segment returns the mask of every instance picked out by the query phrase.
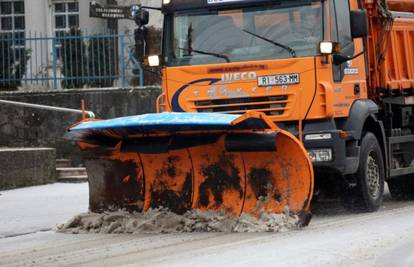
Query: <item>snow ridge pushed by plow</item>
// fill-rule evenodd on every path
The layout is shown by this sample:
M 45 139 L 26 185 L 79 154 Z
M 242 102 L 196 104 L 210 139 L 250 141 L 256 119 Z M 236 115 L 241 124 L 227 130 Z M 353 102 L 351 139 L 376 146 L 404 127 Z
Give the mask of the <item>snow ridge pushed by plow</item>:
M 258 218 L 243 213 L 240 217 L 230 217 L 222 213 L 214 212 L 202 212 L 198 210 L 188 212 L 183 215 L 178 215 L 167 210 L 163 209 L 155 209 L 142 213 L 132 213 L 122 210 L 114 212 L 96 213 L 86 213 L 76 216 L 65 224 L 59 226 L 57 232 L 77 234 L 93 233 L 114 234 L 122 234 L 126 233 L 133 234 L 146 233 L 150 234 L 165 233 L 211 232 L 284 232 L 290 230 L 300 229 L 299 216 L 291 215 L 287 209 L 284 214 L 270 214 L 264 213 Z

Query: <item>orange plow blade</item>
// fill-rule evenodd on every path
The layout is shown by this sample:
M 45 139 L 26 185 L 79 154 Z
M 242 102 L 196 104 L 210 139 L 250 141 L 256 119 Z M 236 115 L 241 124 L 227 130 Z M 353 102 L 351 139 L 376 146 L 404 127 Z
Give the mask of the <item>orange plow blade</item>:
M 239 216 L 244 213 L 258 216 L 262 213 L 282 213 L 287 210 L 304 218 L 309 218 L 309 208 L 313 190 L 313 168 L 306 151 L 298 140 L 291 134 L 278 128 L 261 113 L 248 113 L 242 116 L 218 114 L 162 113 L 115 119 L 116 120 L 83 122 L 71 128 L 68 137 L 76 141 L 82 150 L 89 177 L 90 189 L 90 209 L 97 212 L 107 210 L 123 208 L 136 211 L 145 211 L 151 208 L 167 208 L 173 212 L 182 214 L 189 210 L 221 211 L 231 215 Z

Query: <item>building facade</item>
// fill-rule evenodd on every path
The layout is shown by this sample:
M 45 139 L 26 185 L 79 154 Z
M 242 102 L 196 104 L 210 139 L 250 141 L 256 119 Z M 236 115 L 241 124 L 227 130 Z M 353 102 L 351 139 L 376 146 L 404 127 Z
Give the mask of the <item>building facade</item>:
M 130 43 L 125 47 L 132 47 L 134 41 L 132 37 L 136 27 L 135 22 L 128 20 L 122 20 L 118 21 L 89 17 L 89 0 L 0 0 L 0 38 L 7 38 L 12 39 L 12 47 L 15 58 L 22 58 L 27 51 L 31 51 L 25 70 L 26 74 L 23 78 L 27 84 L 33 85 L 33 81 L 46 81 L 49 87 L 53 79 L 55 79 L 55 87 L 62 87 L 56 85 L 56 79 L 63 80 L 65 75 L 61 72 L 65 69 L 62 60 L 62 40 L 58 39 L 72 29 L 80 29 L 83 36 L 93 36 L 99 34 L 114 34 L 128 36 L 125 40 Z M 153 6 L 160 6 L 162 0 L 95 0 L 102 5 L 117 5 L 126 6 L 139 4 Z M 120 64 L 119 61 L 127 61 L 128 51 L 121 51 L 118 43 L 114 48 L 118 50 L 118 56 L 117 63 L 112 59 L 108 59 L 107 52 L 102 52 L 102 57 L 106 57 L 104 64 Z M 157 11 L 151 11 L 150 25 L 157 27 L 162 26 L 162 14 Z M 2 61 L 8 61 L 8 55 L 3 55 Z M 94 40 L 99 44 L 102 40 L 88 39 L 89 43 Z M 103 51 L 103 46 L 96 46 Z M 66 43 L 71 42 L 67 38 Z M 43 87 L 45 82 L 40 83 Z M 84 73 L 85 76 L 90 74 Z
M 0 32 L 4 33 L 8 32 L 16 34 L 16 36 L 20 36 L 25 32 L 35 32 L 47 36 L 52 36 L 59 32 L 68 30 L 73 27 L 78 27 L 91 33 L 98 33 L 107 31 L 111 27 L 107 20 L 92 18 L 89 17 L 89 1 L 81 0 L 0 0 Z M 140 3 L 144 5 L 159 6 L 162 0 L 121 0 L 117 1 L 111 0 L 96 0 L 97 3 L 104 4 L 132 5 Z M 129 32 L 135 28 L 135 24 L 131 21 L 119 21 L 117 30 L 121 32 Z M 151 19 L 150 24 L 158 27 L 162 25 L 162 17 L 160 13 L 156 11 L 151 11 Z

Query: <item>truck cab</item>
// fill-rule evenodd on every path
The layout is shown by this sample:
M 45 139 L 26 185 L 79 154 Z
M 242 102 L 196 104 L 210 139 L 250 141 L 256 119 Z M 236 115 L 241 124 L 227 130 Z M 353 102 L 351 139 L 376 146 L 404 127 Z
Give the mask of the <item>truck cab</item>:
M 238 114 L 251 110 L 263 112 L 281 127 L 290 131 L 303 141 L 316 167 L 321 171 L 337 171 L 343 174 L 354 173 L 357 168 L 357 148 L 347 149 L 347 141 L 351 147 L 353 142 L 345 140 L 337 124 L 344 124 L 354 102 L 368 98 L 363 41 L 361 32 L 351 32 L 351 11 L 359 9 L 357 1 L 330 0 L 326 1 L 307 0 L 303 1 L 185 1 L 173 0 L 163 5 L 163 11 L 165 15 L 162 60 L 165 67 L 163 71 L 163 102 L 165 111 L 180 112 L 214 112 Z

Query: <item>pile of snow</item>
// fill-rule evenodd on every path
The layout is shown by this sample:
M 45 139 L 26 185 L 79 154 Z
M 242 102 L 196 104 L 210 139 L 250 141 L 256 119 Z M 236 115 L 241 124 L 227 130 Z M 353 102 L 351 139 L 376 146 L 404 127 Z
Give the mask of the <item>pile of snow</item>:
M 155 234 L 160 233 L 210 232 L 282 232 L 294 229 L 298 229 L 300 224 L 298 216 L 291 215 L 287 210 L 284 214 L 268 214 L 264 213 L 258 218 L 245 214 L 240 217 L 230 217 L 218 212 L 202 212 L 198 210 L 188 212 L 183 215 L 178 215 L 162 208 L 154 210 L 150 210 L 144 213 L 131 213 L 122 210 L 114 212 L 96 213 L 86 213 L 78 215 L 65 224 L 58 226 L 58 232 L 77 234 L 91 233 L 118 234 L 128 233 L 132 234 L 145 233 Z

